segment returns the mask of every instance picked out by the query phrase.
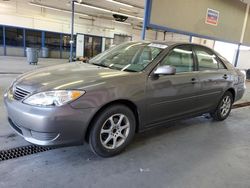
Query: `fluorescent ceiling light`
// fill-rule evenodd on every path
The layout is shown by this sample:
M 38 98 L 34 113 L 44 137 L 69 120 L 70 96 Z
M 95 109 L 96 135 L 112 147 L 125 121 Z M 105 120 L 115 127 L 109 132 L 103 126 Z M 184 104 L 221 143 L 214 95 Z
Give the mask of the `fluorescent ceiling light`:
M 101 11 L 106 12 L 113 14 L 116 14 L 126 16 L 131 18 L 140 19 L 138 20 L 143 20 L 143 18 L 136 16 L 131 15 L 118 12 L 103 8 L 97 7 L 92 5 L 82 4 L 84 3 L 79 3 L 75 2 L 75 4 L 88 8 L 89 8 Z
M 112 22 L 126 25 L 133 25 L 130 23 L 125 22 L 121 22 L 113 20 L 112 20 Z
M 114 3 L 120 5 L 128 7 L 133 8 L 134 6 L 127 4 L 117 1 L 113 0 L 106 0 L 106 1 Z
M 127 9 L 121 8 L 118 9 L 121 10 L 128 12 L 134 12 L 132 11 Z
M 47 9 L 52 10 L 63 12 L 68 13 L 70 13 L 71 15 L 72 11 L 63 9 L 61 9 L 54 7 L 49 6 L 35 3 L 29 2 L 29 5 L 36 6 L 38 7 Z M 80 12 L 75 12 L 76 15 L 85 16 L 89 16 L 87 14 L 79 13 Z

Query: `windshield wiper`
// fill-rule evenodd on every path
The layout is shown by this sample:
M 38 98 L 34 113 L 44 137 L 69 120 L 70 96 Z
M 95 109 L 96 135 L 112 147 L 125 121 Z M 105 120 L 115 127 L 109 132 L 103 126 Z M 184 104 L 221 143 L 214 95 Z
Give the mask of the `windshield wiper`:
M 126 69 L 122 71 L 131 72 L 139 72 L 134 70 L 129 69 Z
M 108 67 L 108 68 L 110 67 L 103 64 L 93 63 L 91 64 L 102 67 Z

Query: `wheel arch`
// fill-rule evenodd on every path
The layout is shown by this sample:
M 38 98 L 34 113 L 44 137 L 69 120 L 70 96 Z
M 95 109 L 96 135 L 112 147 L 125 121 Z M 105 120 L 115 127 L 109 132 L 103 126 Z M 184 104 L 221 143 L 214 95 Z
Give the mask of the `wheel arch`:
M 229 88 L 226 92 L 230 92 L 233 96 L 233 100 L 235 100 L 235 97 L 236 93 L 234 89 L 233 88 Z
M 138 107 L 137 108 L 136 104 L 129 100 L 125 99 L 117 99 L 119 100 L 112 101 L 102 106 L 94 115 L 91 119 L 88 126 L 85 136 L 85 141 L 88 142 L 90 132 L 92 125 L 93 122 L 96 117 L 103 111 L 110 106 L 115 105 L 123 105 L 127 107 L 132 111 L 135 116 L 136 122 L 136 132 L 138 132 L 139 128 L 140 120 L 139 116 Z

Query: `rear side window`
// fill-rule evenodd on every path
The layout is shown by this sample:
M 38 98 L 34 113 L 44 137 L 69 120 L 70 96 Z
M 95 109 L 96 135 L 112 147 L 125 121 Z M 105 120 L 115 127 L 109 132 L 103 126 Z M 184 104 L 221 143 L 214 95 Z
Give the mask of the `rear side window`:
M 165 65 L 169 65 L 175 67 L 177 73 L 185 72 L 189 72 L 193 71 L 194 67 L 193 56 L 192 50 L 190 46 L 179 46 L 175 48 L 162 60 L 161 65 L 161 66 Z
M 197 57 L 199 71 L 214 70 L 223 69 L 227 69 L 225 65 L 223 63 L 217 56 L 216 54 L 215 54 L 210 50 L 204 47 L 201 47 L 195 46 L 194 49 L 195 52 Z
M 218 70 L 218 63 L 216 59 L 216 55 L 206 49 L 201 47 L 197 47 L 196 49 L 195 47 L 195 52 L 197 57 L 199 68 L 200 71 L 213 70 Z

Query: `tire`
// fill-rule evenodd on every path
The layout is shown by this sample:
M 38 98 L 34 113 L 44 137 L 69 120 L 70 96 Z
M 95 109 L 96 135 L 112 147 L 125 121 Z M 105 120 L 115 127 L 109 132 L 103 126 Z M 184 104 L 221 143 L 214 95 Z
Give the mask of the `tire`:
M 223 96 L 220 101 L 219 104 L 216 109 L 215 112 L 211 113 L 212 118 L 217 121 L 222 121 L 226 119 L 229 115 L 230 114 L 233 102 L 233 96 L 231 92 L 227 91 Z
M 122 152 L 125 148 L 132 140 L 134 136 L 136 127 L 136 122 L 134 114 L 129 108 L 123 105 L 112 105 L 103 110 L 101 113 L 99 113 L 91 125 L 92 127 L 90 131 L 89 138 L 89 144 L 92 151 L 96 154 L 102 157 L 111 157 L 116 155 Z

